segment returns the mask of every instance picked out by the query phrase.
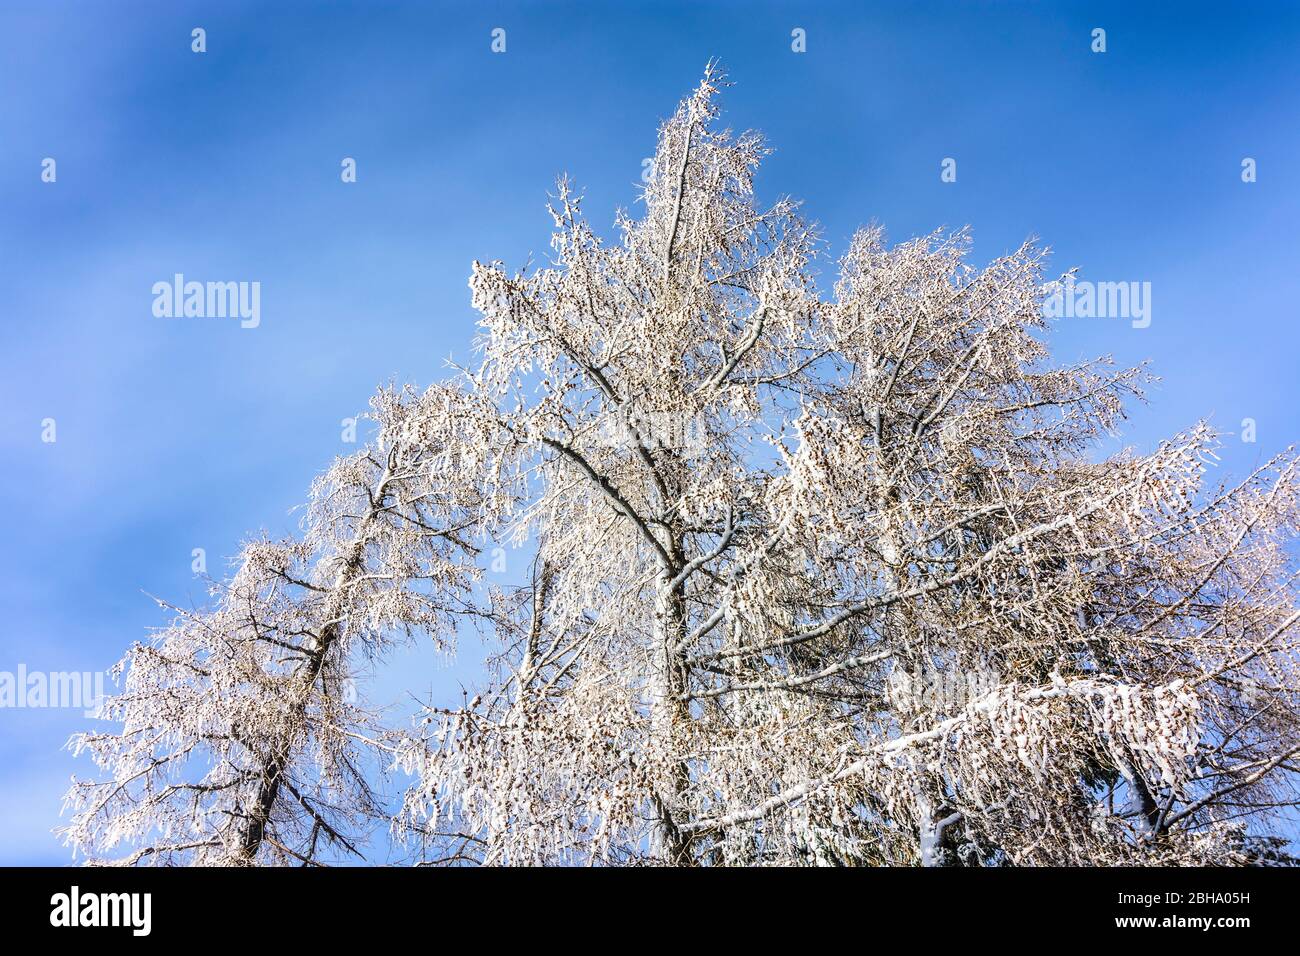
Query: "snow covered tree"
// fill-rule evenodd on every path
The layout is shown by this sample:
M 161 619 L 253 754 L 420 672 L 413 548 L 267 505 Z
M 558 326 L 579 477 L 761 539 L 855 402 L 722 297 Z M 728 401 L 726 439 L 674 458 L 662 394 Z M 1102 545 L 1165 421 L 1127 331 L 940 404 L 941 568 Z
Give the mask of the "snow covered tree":
M 1288 452 L 1233 486 L 1203 487 L 1217 436 L 1202 422 L 1148 454 L 1100 452 L 1149 376 L 1102 359 L 1064 368 L 1048 363 L 1043 251 L 1030 243 L 978 270 L 967 263 L 968 235 L 938 233 L 888 248 L 879 229 L 861 230 L 840 258 L 833 289 L 817 282 L 827 248 L 789 199 L 763 209 L 753 196 L 762 138 L 718 128 L 714 68 L 662 126 L 642 216 L 619 215 L 617 242 L 601 239 L 563 179 L 553 204 L 553 261 L 533 272 L 475 263 L 469 285 L 482 320 L 481 361 L 447 386 L 380 404 L 423 423 L 398 456 L 413 463 L 397 482 L 373 452 L 336 466 L 315 500 L 348 500 L 312 518 L 304 544 L 258 545 L 211 615 L 183 618 L 156 649 L 135 649 L 125 695 L 111 705 L 126 731 L 82 739 L 114 779 L 73 790 L 77 846 L 113 845 L 159 828 L 168 840 L 153 849 L 196 861 L 293 862 L 375 812 L 350 751 L 372 740 L 413 778 L 393 830 L 421 841 L 423 862 L 659 864 L 1004 864 L 1241 863 L 1279 860 L 1270 828 L 1296 802 L 1298 569 L 1289 550 L 1300 506 L 1297 458 Z M 442 638 L 471 617 L 499 642 L 480 693 L 460 707 L 430 707 L 418 733 L 385 732 L 331 684 L 361 654 L 381 653 L 395 630 Z M 510 589 L 474 585 L 473 547 L 527 541 L 537 550 L 529 576 Z M 201 750 L 218 756 L 197 792 L 170 781 L 166 764 Z
M 71 746 L 88 751 L 106 774 L 105 780 L 75 781 L 65 800 L 74 815 L 64 832 L 70 845 L 93 859 L 124 844 L 130 851 L 119 862 L 226 864 L 315 863 L 342 856 L 364 858 L 355 835 L 383 812 L 367 780 L 368 750 L 381 749 L 383 729 L 357 699 L 355 677 L 362 661 L 380 656 L 395 640 L 418 633 L 444 644 L 454 633 L 456 616 L 471 611 L 476 548 L 467 540 L 496 493 L 464 450 L 486 444 L 472 399 L 448 387 L 417 393 L 384 389 L 371 402 L 378 433 L 372 445 L 335 463 L 313 486 L 302 541 L 252 540 L 243 547 L 233 579 L 214 586 L 215 607 L 204 612 L 175 609 L 177 621 L 147 644 L 136 643 L 118 667 L 126 671 L 124 693 L 107 700 L 102 717 L 122 723 L 121 731 L 80 734 Z

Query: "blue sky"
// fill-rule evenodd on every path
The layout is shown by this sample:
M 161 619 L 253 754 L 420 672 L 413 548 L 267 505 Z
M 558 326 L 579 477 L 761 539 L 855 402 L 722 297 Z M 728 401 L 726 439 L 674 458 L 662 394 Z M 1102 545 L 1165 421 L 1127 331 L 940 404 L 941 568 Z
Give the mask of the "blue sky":
M 248 532 L 289 533 L 310 478 L 341 451 L 339 420 L 360 410 L 379 382 L 436 380 L 448 355 L 467 356 L 473 328 L 466 283 L 472 258 L 519 264 L 548 245 L 545 195 L 562 170 L 586 191 L 586 212 L 602 230 L 631 201 L 658 122 L 718 56 L 735 83 L 722 100 L 729 125 L 763 130 L 776 150 L 758 180 L 761 196 L 796 195 L 838 249 L 857 226 L 878 219 L 895 239 L 970 223 L 981 262 L 1036 234 L 1085 279 L 1152 283 L 1152 324 L 1143 330 L 1117 319 L 1063 319 L 1052 335 L 1061 362 L 1106 352 L 1126 364 L 1149 358 L 1164 381 L 1126 429 L 1124 439 L 1142 449 L 1205 414 L 1230 432 L 1253 417 L 1258 441 L 1228 440 L 1222 472 L 1231 476 L 1300 437 L 1296 171 L 1300 13 L 1284 4 L 812 3 L 283 3 L 268 11 L 237 3 L 65 3 L 10 0 L 0 10 L 0 520 L 0 672 L 103 670 L 165 617 L 144 592 L 182 603 L 203 595 L 190 552 L 202 546 L 215 573 Z M 66 863 L 69 855 L 50 834 L 69 775 L 91 769 L 60 748 L 86 721 L 76 709 L 0 709 L 0 863 Z M 193 279 L 261 282 L 261 324 L 154 317 L 151 286 L 179 272 Z M 454 668 L 412 651 L 380 691 L 454 696 L 475 671 L 473 647 Z M 340 182 L 342 158 L 357 159 L 358 182 Z M 192 28 L 207 29 L 207 53 L 190 52 Z M 1090 52 L 1092 28 L 1107 29 L 1107 53 Z M 1257 160 L 1258 183 L 1241 182 L 1242 158 Z M 957 182 L 940 182 L 943 158 L 957 159 Z M 506 53 L 490 52 L 492 28 L 506 29 Z M 792 29 L 806 29 L 807 53 L 791 52 Z M 43 158 L 57 160 L 57 182 L 41 182 Z M 40 441 L 44 418 L 56 419 L 57 442 Z

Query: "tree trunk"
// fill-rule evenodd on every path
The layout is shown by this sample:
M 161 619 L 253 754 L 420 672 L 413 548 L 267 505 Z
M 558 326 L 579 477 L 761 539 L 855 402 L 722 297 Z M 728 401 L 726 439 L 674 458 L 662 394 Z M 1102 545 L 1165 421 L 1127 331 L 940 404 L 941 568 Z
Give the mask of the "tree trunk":
M 690 864 L 690 840 L 679 828 L 682 797 L 689 785 L 689 773 L 686 763 L 677 756 L 681 731 L 690 719 L 688 704 L 679 698 L 685 691 L 685 667 L 680 646 L 687 631 L 683 584 L 672 585 L 672 570 L 661 572 L 656 596 L 654 646 L 655 661 L 651 686 L 652 705 L 651 730 L 657 744 L 670 754 L 666 779 L 651 799 L 656 817 L 652 833 L 652 852 L 657 859 L 672 865 Z
M 326 656 L 339 637 L 339 623 L 343 615 L 347 589 L 363 566 L 366 535 L 370 525 L 386 498 L 384 491 L 388 478 L 386 474 L 379 484 L 375 504 L 369 508 L 357 527 L 357 532 L 325 602 L 324 618 L 328 623 L 321 630 L 310 653 L 306 666 L 298 675 L 290 708 L 290 733 L 263 765 L 257 795 L 249 812 L 234 860 L 236 865 L 252 865 L 265 839 L 267 828 L 295 747 L 302 724 L 305 720 L 313 688 L 323 669 Z

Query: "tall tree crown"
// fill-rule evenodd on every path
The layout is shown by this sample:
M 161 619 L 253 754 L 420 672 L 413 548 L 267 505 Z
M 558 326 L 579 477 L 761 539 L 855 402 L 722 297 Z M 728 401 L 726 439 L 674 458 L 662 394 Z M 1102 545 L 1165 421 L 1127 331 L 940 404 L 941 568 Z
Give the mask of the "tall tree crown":
M 614 242 L 592 230 L 566 180 L 556 190 L 551 263 L 523 273 L 476 261 L 469 284 L 481 321 L 478 364 L 428 391 L 383 389 L 373 403 L 376 439 L 316 482 L 301 542 L 253 541 L 210 611 L 192 613 L 128 655 L 125 692 L 108 706 L 123 730 L 79 738 L 111 779 L 74 784 L 69 841 L 87 854 L 130 844 L 129 861 L 288 863 L 359 853 L 357 833 L 384 820 L 429 862 L 746 864 L 1250 862 L 1275 856 L 1269 812 L 1295 803 L 1292 756 L 1300 749 L 1295 692 L 1297 462 L 1288 452 L 1233 486 L 1203 487 L 1217 435 L 1202 422 L 1149 453 L 1098 454 L 1149 376 L 1100 360 L 1054 367 L 1044 344 L 1044 251 L 1030 242 L 976 270 L 964 230 L 887 246 L 880 228 L 861 229 L 840 257 L 832 289 L 817 283 L 827 247 L 790 199 L 760 207 L 753 186 L 764 143 L 718 128 L 714 68 L 662 126 L 640 216 L 620 215 Z M 416 732 L 387 726 L 346 692 L 357 666 L 414 634 L 448 646 L 465 621 L 484 627 L 497 646 L 482 690 L 461 707 L 431 708 Z M 527 577 L 506 589 L 478 580 L 481 550 L 527 538 L 537 551 Z M 397 812 L 375 797 L 366 768 L 377 759 L 410 775 Z

